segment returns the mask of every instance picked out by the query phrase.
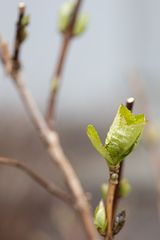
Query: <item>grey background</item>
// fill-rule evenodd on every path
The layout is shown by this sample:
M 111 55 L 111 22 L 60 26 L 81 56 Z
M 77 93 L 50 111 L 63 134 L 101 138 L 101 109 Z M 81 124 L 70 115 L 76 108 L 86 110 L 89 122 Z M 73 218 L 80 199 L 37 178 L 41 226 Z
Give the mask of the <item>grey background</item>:
M 85 0 L 83 7 L 84 11 L 89 13 L 89 25 L 85 34 L 80 38 L 73 40 L 67 59 L 57 105 L 57 126 L 65 152 L 71 160 L 86 190 L 92 192 L 92 206 L 95 207 L 100 197 L 99 188 L 102 182 L 106 181 L 106 171 L 104 163 L 92 148 L 85 134 L 85 130 L 88 123 L 93 123 L 99 131 L 103 140 L 120 103 L 125 103 L 127 97 L 136 96 L 135 113 L 144 112 L 149 121 L 148 126 L 155 122 L 158 127 L 155 131 L 159 134 L 159 110 L 160 46 L 160 17 L 159 13 L 160 7 L 160 2 L 155 0 L 132 0 L 97 1 Z M 45 194 L 43 190 L 21 173 L 10 168 L 1 167 L 0 172 L 0 239 L 6 240 L 31 239 L 37 240 L 60 239 L 67 240 L 75 239 L 74 233 L 72 229 L 77 228 L 76 239 L 84 239 L 80 226 L 75 223 L 75 217 L 70 209 L 58 201 Z M 23 64 L 23 70 L 27 85 L 33 94 L 42 112 L 44 113 L 48 95 L 49 85 L 61 42 L 61 38 L 56 29 L 57 12 L 63 1 L 59 0 L 36 1 L 26 1 L 28 12 L 31 16 L 31 23 L 29 27 L 29 37 L 24 45 L 21 56 Z M 120 235 L 120 239 L 159 239 L 159 226 L 158 219 L 156 187 L 157 175 L 159 178 L 159 163 L 155 163 L 155 159 L 159 158 L 159 142 L 154 146 L 149 148 L 144 139 L 140 146 L 128 159 L 125 166 L 125 176 L 130 180 L 133 190 L 128 199 L 123 202 L 121 207 L 127 209 L 127 225 Z M 5 74 L 0 66 L 0 155 L 13 157 L 25 161 L 51 180 L 53 179 L 63 186 L 61 174 L 50 164 L 42 146 L 9 78 Z M 11 50 L 13 45 L 14 33 L 18 1 L 0 0 L 0 32 L 9 43 Z

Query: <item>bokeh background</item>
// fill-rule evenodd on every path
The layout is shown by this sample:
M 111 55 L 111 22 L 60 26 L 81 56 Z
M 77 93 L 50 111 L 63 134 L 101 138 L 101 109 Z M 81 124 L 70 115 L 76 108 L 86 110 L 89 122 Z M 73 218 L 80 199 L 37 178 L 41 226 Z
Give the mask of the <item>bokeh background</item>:
M 128 97 L 133 96 L 137 99 L 134 109 L 135 113 L 144 112 L 148 120 L 148 129 L 145 133 L 145 137 L 136 151 L 126 160 L 124 175 L 131 182 L 132 191 L 128 198 L 121 203 L 120 209 L 127 209 L 127 223 L 117 239 L 129 240 L 136 239 L 159 239 L 160 234 L 158 218 L 158 197 L 157 192 L 160 168 L 159 139 L 159 121 L 160 113 L 159 109 L 160 67 L 160 17 L 159 13 L 160 5 L 159 0 L 129 0 L 100 1 L 84 0 L 83 10 L 89 14 L 89 25 L 85 34 L 81 37 L 72 41 L 69 51 L 57 104 L 57 128 L 60 134 L 62 144 L 67 155 L 70 159 L 80 178 L 86 191 L 91 192 L 92 196 L 91 202 L 94 209 L 100 198 L 100 185 L 107 180 L 107 170 L 104 162 L 92 148 L 86 136 L 86 127 L 88 123 L 93 123 L 99 131 L 102 138 L 104 139 L 120 103 L 124 103 Z M 61 202 L 47 193 L 21 172 L 10 167 L 0 166 L 0 239 L 5 240 L 60 240 L 85 239 L 81 226 L 72 210 Z M 27 0 L 27 11 L 31 17 L 31 22 L 29 28 L 29 37 L 23 47 L 21 57 L 23 64 L 23 70 L 26 82 L 42 112 L 44 114 L 48 96 L 49 85 L 61 42 L 61 37 L 58 33 L 56 25 L 58 10 L 64 0 L 45 1 Z M 5 74 L 2 67 L 0 67 L 0 155 L 15 158 L 27 163 L 48 179 L 53 180 L 63 187 L 63 176 L 50 162 L 44 148 L 37 135 L 10 80 Z M 13 45 L 15 25 L 19 0 L 0 0 L 0 33 L 7 40 L 12 50 Z

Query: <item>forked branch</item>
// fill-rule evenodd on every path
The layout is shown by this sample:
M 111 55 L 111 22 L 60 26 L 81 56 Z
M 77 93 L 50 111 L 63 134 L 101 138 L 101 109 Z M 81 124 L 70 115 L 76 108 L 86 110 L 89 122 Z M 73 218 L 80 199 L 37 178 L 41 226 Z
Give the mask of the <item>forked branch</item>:
M 93 224 L 92 215 L 90 210 L 90 206 L 87 199 L 77 175 L 76 174 L 69 161 L 65 155 L 61 146 L 58 135 L 55 131 L 51 131 L 49 127 L 48 127 L 33 98 L 26 86 L 23 80 L 21 75 L 20 68 L 15 68 L 13 62 L 13 57 L 8 58 L 2 61 L 6 70 L 6 65 L 12 65 L 11 69 L 8 73 L 12 79 L 16 87 L 18 93 L 37 131 L 40 136 L 51 159 L 54 164 L 60 169 L 64 176 L 65 180 L 73 198 L 74 203 L 80 216 L 85 230 L 89 240 L 96 240 L 96 234 L 95 229 Z M 21 44 L 17 45 L 20 51 Z M 1 54 L 1 59 L 3 59 L 3 55 Z M 81 1 L 78 1 L 80 5 Z M 4 44 L 1 44 L 0 49 L 1 47 Z M 17 29 L 19 26 L 17 24 Z M 2 53 L 4 51 L 0 51 Z M 20 63 L 19 59 L 18 60 Z
M 25 164 L 19 161 L 14 159 L 10 159 L 5 157 L 0 157 L 0 165 L 12 166 L 16 168 L 21 170 L 30 177 L 39 185 L 46 190 L 46 191 L 62 200 L 63 201 L 68 202 L 66 203 L 71 203 L 71 199 L 69 195 L 64 191 L 62 190 L 53 183 L 52 183 L 48 181 L 44 178 L 38 174 L 31 168 L 29 167 Z

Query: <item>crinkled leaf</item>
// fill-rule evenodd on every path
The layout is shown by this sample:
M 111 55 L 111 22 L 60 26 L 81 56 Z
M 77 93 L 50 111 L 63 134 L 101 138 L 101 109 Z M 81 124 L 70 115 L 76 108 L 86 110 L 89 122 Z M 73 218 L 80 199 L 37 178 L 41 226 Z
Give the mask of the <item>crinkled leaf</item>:
M 134 116 L 125 106 L 121 105 L 109 131 L 105 142 L 105 147 L 111 157 L 112 161 L 112 165 L 114 166 L 120 163 L 133 149 L 137 143 L 140 137 L 146 123 L 146 121 L 144 115 L 142 114 Z
M 91 142 L 94 147 L 104 159 L 105 159 L 110 163 L 111 163 L 111 159 L 105 147 L 105 145 L 104 147 L 97 132 L 93 125 L 89 124 L 87 128 L 87 134 Z

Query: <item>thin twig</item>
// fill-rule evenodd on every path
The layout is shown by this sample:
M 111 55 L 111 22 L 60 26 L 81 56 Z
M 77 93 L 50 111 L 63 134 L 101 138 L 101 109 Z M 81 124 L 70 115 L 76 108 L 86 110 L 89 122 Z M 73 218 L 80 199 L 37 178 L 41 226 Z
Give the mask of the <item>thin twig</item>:
M 112 169 L 109 169 L 110 173 L 109 174 L 108 192 L 107 194 L 105 210 L 106 210 L 107 223 L 108 223 L 107 227 L 107 231 L 106 235 L 104 239 L 107 240 L 112 240 L 113 238 L 113 229 L 114 211 L 114 202 L 116 190 L 117 184 L 118 186 L 119 172 L 119 166 Z
M 57 94 L 62 75 L 63 70 L 65 61 L 71 40 L 73 36 L 73 30 L 76 20 L 80 7 L 82 3 L 82 0 L 77 0 L 75 4 L 75 7 L 73 13 L 71 17 L 70 23 L 66 31 L 63 35 L 62 43 L 61 46 L 57 62 L 56 66 L 51 82 L 50 92 L 48 102 L 47 110 L 46 115 L 46 119 L 47 123 L 50 128 L 53 128 L 53 118 L 55 118 L 55 109 Z
M 92 215 L 90 211 L 90 206 L 77 175 L 76 174 L 69 161 L 66 157 L 60 144 L 58 135 L 55 131 L 51 131 L 48 127 L 37 106 L 32 96 L 25 85 L 21 75 L 20 71 L 10 71 L 10 75 L 14 83 L 23 103 L 31 119 L 47 150 L 53 163 L 56 164 L 63 174 L 66 182 L 72 194 L 75 205 L 79 214 L 81 218 L 87 235 L 89 240 L 96 240 L 96 234 L 92 219 Z
M 63 201 L 67 202 L 68 203 L 72 203 L 71 198 L 66 192 L 62 190 L 53 183 L 52 183 L 48 181 L 38 174 L 31 168 L 29 167 L 25 164 L 19 161 L 14 159 L 10 159 L 5 157 L 0 157 L 0 165 L 3 165 L 12 166 L 23 171 L 23 172 L 29 176 L 38 184 L 48 192 L 53 195 L 57 197 Z
M 78 177 L 69 161 L 65 155 L 61 146 L 58 135 L 55 131 L 51 131 L 40 112 L 32 96 L 25 85 L 21 75 L 20 68 L 15 68 L 13 67 L 10 73 L 10 77 L 12 78 L 15 85 L 18 93 L 36 129 L 42 140 L 53 163 L 56 164 L 63 174 L 68 187 L 71 192 L 76 208 L 79 213 L 80 217 L 89 240 L 96 240 L 96 232 L 93 223 L 92 216 L 87 198 L 84 192 Z M 79 8 L 81 1 L 79 0 L 77 2 L 77 13 Z M 22 45 L 19 45 L 19 49 L 20 47 Z
M 77 175 L 76 174 L 69 161 L 66 157 L 60 144 L 58 135 L 55 131 L 51 131 L 47 126 L 36 105 L 30 93 L 27 89 L 21 77 L 20 72 L 11 74 L 11 76 L 14 80 L 15 85 L 24 105 L 26 108 L 32 120 L 46 147 L 51 159 L 53 163 L 57 165 L 64 175 L 67 184 L 74 198 L 75 204 L 78 211 L 80 215 L 87 234 L 88 235 L 88 239 L 92 240 L 96 239 L 95 229 L 93 225 L 91 212 L 90 211 L 90 207 Z
M 18 70 L 20 67 L 20 59 L 19 61 L 20 47 L 22 42 L 21 39 L 21 32 L 22 28 L 21 23 L 25 13 L 26 7 L 24 3 L 22 2 L 21 2 L 18 7 L 18 19 L 16 29 L 15 40 L 14 45 L 14 49 L 12 59 L 13 66 L 12 66 L 14 70 Z

